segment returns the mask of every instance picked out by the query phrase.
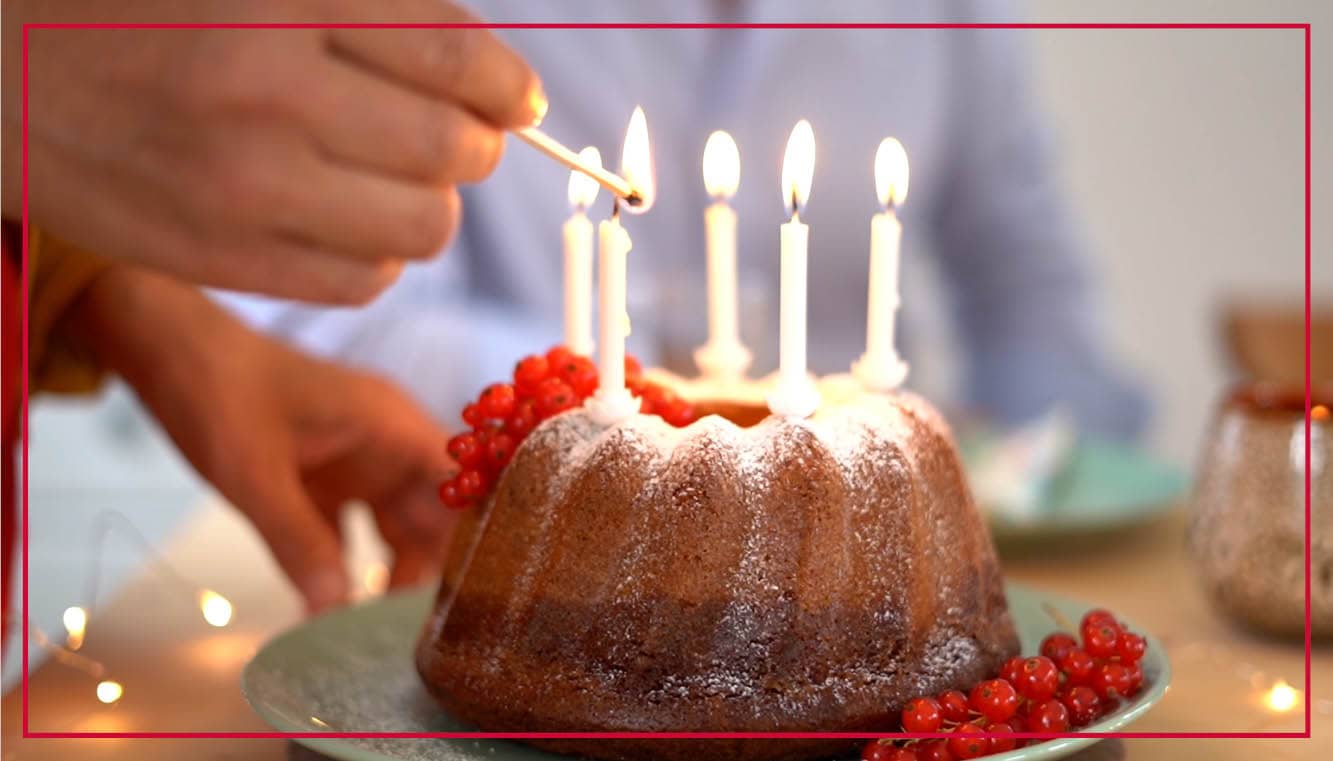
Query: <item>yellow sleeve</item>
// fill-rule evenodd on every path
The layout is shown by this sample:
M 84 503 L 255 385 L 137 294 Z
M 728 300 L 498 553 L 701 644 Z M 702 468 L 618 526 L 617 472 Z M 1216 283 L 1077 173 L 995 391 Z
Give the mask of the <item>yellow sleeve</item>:
M 35 227 L 29 231 L 29 354 L 30 380 L 33 390 L 63 393 L 87 393 L 97 389 L 104 373 L 91 354 L 61 334 L 59 322 L 84 291 L 110 264 L 107 260 L 73 246 Z

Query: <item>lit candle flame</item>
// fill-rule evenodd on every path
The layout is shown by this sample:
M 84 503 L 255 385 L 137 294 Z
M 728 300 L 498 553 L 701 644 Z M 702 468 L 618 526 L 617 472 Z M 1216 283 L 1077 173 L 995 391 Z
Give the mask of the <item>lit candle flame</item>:
M 888 137 L 881 142 L 876 152 L 874 164 L 874 172 L 877 194 L 881 205 L 886 208 L 895 208 L 903 204 L 907 196 L 909 181 L 909 166 L 906 153 L 901 143 L 896 138 Z
M 1284 680 L 1280 680 L 1264 694 L 1264 702 L 1269 709 L 1278 713 L 1284 713 L 1293 709 L 1299 704 L 1301 697 L 1301 692 L 1293 687 Z
M 583 172 L 573 170 L 570 175 L 568 186 L 568 199 L 571 207 L 580 211 L 585 210 L 591 206 L 597 197 L 600 187 L 597 181 Z M 581 163 L 593 167 L 602 168 L 601 154 L 596 147 L 589 146 L 582 149 L 578 155 Z
M 642 107 L 636 107 L 631 117 L 622 151 L 621 173 L 633 189 L 640 202 L 636 204 L 625 204 L 626 210 L 636 214 L 644 213 L 654 204 L 656 188 L 652 154 L 645 116 Z
M 368 565 L 364 571 L 363 584 L 366 591 L 373 596 L 383 593 L 388 586 L 389 570 L 383 562 L 375 562 Z
M 113 704 L 120 700 L 123 695 L 124 690 L 121 684 L 115 681 L 106 680 L 98 683 L 96 687 L 96 695 L 98 700 L 105 704 Z
M 724 200 L 731 198 L 737 192 L 740 176 L 740 159 L 737 145 L 731 136 L 725 131 L 714 131 L 707 140 L 703 156 L 703 174 L 705 186 L 708 194 L 715 199 Z
M 784 158 L 781 177 L 783 202 L 791 216 L 796 217 L 806 204 L 811 188 L 815 159 L 815 145 L 813 132 L 808 120 L 801 119 L 794 127 L 787 143 Z
M 206 622 L 215 627 L 221 628 L 227 626 L 233 616 L 233 608 L 229 600 L 223 596 L 211 590 L 205 589 L 199 593 L 199 604 L 201 612 Z
M 78 650 L 83 643 L 88 617 L 86 609 L 78 606 L 72 606 L 65 609 L 62 615 L 62 622 L 67 633 L 66 644 L 70 650 Z

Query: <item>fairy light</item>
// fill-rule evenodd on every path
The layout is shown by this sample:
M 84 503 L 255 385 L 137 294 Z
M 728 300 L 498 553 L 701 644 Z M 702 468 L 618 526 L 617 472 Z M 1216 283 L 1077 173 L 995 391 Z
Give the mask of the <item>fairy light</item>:
M 1272 711 L 1278 713 L 1285 713 L 1292 710 L 1299 704 L 1301 697 L 1301 692 L 1283 680 L 1279 680 L 1265 693 L 1264 700 L 1265 705 Z
M 103 680 L 96 685 L 96 695 L 98 700 L 102 703 L 110 705 L 119 701 L 123 695 L 124 689 L 120 683 L 112 680 Z
M 227 626 L 233 616 L 233 606 L 227 598 L 210 589 L 202 589 L 199 594 L 199 606 L 204 619 L 210 625 L 219 628 Z

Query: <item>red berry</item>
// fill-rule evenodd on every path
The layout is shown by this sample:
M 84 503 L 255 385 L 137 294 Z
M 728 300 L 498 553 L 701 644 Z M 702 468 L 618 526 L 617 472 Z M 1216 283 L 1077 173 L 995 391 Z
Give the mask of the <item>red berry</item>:
M 536 402 L 532 399 L 522 399 L 517 402 L 514 412 L 505 420 L 504 430 L 517 441 L 521 441 L 540 421 L 537 413 Z
M 913 749 L 904 747 L 895 747 L 893 751 L 888 757 L 888 761 L 919 761 L 919 757 Z
M 549 364 L 545 356 L 537 355 L 529 355 L 518 362 L 515 367 L 514 374 L 515 385 L 521 395 L 531 396 L 535 391 L 538 384 L 548 376 L 549 370 Z
M 1117 652 L 1122 663 L 1137 663 L 1142 657 L 1146 649 L 1146 640 L 1140 635 L 1133 632 L 1123 631 L 1117 642 Z
M 1068 653 L 1060 663 L 1060 670 L 1064 673 L 1071 684 L 1087 684 L 1091 679 L 1096 666 L 1096 660 L 1084 650 L 1076 648 Z
M 513 412 L 516 400 L 516 394 L 513 386 L 506 383 L 497 383 L 486 387 L 479 396 L 478 403 L 487 419 L 503 419 Z
M 624 360 L 624 370 L 626 378 L 634 378 L 642 376 L 643 370 L 639 361 L 632 355 L 626 354 Z
M 547 352 L 545 356 L 552 371 L 564 365 L 571 357 L 578 356 L 562 345 L 553 347 Z
M 483 473 L 475 469 L 465 469 L 456 476 L 455 481 L 459 493 L 470 500 L 482 497 L 486 494 L 489 486 L 488 481 Z
M 1025 660 L 1024 656 L 1014 656 L 1005 661 L 1000 671 L 1000 678 L 1004 679 L 1012 684 L 1016 684 L 1022 669 L 1022 665 Z
M 497 473 L 507 465 L 512 457 L 516 446 L 514 440 L 509 434 L 499 433 L 491 437 L 487 449 L 487 462 L 491 471 Z
M 1133 676 L 1125 665 L 1115 662 L 1106 662 L 1099 665 L 1094 672 L 1089 686 L 1104 700 L 1115 701 L 1122 697 L 1127 696 L 1132 685 Z
M 1018 738 L 1010 737 L 992 737 L 990 740 L 990 751 L 992 754 L 1001 753 L 1017 748 Z M 990 723 L 985 728 L 985 732 L 989 734 L 1013 734 L 1016 730 L 1008 723 L 1006 722 Z
M 917 757 L 915 753 L 909 749 L 897 747 L 889 742 L 883 742 L 879 740 L 871 740 L 863 749 L 861 756 L 862 761 L 916 761 Z
M 1131 696 L 1137 693 L 1142 687 L 1144 678 L 1141 666 L 1137 661 L 1132 663 L 1125 664 L 1125 668 L 1129 675 L 1129 683 L 1125 695 Z
M 963 722 L 967 720 L 969 711 L 967 698 L 962 692 L 955 690 L 949 690 L 939 695 L 937 701 L 940 706 L 944 719 L 950 722 Z
M 476 435 L 470 432 L 456 435 L 449 440 L 446 447 L 450 456 L 463 468 L 473 468 L 481 461 L 484 449 L 480 446 Z
M 472 500 L 462 494 L 459 490 L 457 483 L 457 479 L 453 478 L 440 485 L 439 492 L 439 496 L 441 501 L 447 508 L 456 509 L 464 508 L 470 505 Z
M 577 403 L 577 398 L 571 388 L 563 381 L 555 377 L 549 377 L 539 385 L 538 393 L 536 399 L 538 412 L 544 419 L 574 407 Z
M 1036 733 L 1063 733 L 1069 729 L 1069 713 L 1064 704 L 1057 700 L 1048 700 L 1035 704 L 1029 711 L 1027 719 L 1029 731 Z
M 951 737 L 947 741 L 949 751 L 956 759 L 968 759 L 975 758 L 988 754 L 990 747 L 990 741 L 983 736 L 983 731 L 974 724 L 964 723 L 954 729 Z
M 903 710 L 901 721 L 904 731 L 911 733 L 931 733 L 939 731 L 944 719 L 940 705 L 937 701 L 929 697 L 918 697 L 909 701 Z
M 1081 620 L 1080 625 L 1080 631 L 1084 628 L 1090 625 L 1099 625 L 1105 623 L 1116 624 L 1116 618 L 1112 613 L 1104 609 L 1092 609 L 1085 614 Z
M 1040 646 L 1040 654 L 1049 658 L 1054 662 L 1058 664 L 1069 651 L 1078 647 L 1078 642 L 1073 636 L 1064 632 L 1057 632 L 1045 637 Z
M 1002 722 L 1013 716 L 1017 711 L 1020 701 L 1018 693 L 1010 682 L 1003 679 L 995 679 L 982 682 L 973 688 L 970 697 L 970 706 L 990 722 Z
M 1048 701 L 1054 696 L 1059 687 L 1059 671 L 1053 662 L 1045 656 L 1035 656 L 1025 660 L 1020 671 L 1018 678 L 1014 685 L 1022 696 L 1036 702 Z
M 1120 626 L 1114 622 L 1095 621 L 1084 624 L 1081 632 L 1083 644 L 1083 649 L 1096 658 L 1108 658 L 1116 654 L 1120 632 Z
M 597 369 L 593 362 L 585 357 L 574 357 L 560 368 L 560 376 L 574 391 L 581 398 L 586 398 L 595 392 L 598 386 L 599 378 Z
M 923 741 L 916 746 L 916 751 L 919 761 L 954 761 L 954 757 L 949 750 L 946 741 L 942 739 Z
M 695 414 L 693 406 L 685 400 L 677 397 L 660 407 L 659 414 L 667 423 L 675 427 L 685 427 L 694 422 Z
M 1075 685 L 1068 688 L 1061 693 L 1060 700 L 1065 706 L 1068 712 L 1070 721 L 1073 726 L 1079 727 L 1088 725 L 1100 715 L 1101 705 L 1100 699 L 1093 689 L 1084 685 Z
M 470 403 L 463 408 L 462 415 L 462 419 L 469 427 L 476 428 L 482 427 L 485 423 L 485 415 L 479 405 L 474 403 Z

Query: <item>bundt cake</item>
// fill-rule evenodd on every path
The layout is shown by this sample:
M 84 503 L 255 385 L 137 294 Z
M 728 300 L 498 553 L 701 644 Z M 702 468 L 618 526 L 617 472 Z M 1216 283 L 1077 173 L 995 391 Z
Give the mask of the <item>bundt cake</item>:
M 820 382 L 824 404 L 809 420 L 769 416 L 753 392 L 724 402 L 694 399 L 701 418 L 683 429 L 642 413 L 610 427 L 597 426 L 583 409 L 568 410 L 542 423 L 523 440 L 486 503 L 468 512 L 447 563 L 437 601 L 417 647 L 416 664 L 429 690 L 452 715 L 492 731 L 658 731 L 793 732 L 893 730 L 907 698 L 967 685 L 993 672 L 1019 649 L 993 547 L 969 494 L 951 435 L 940 414 L 915 394 L 865 394 L 844 377 Z M 832 755 L 856 745 L 848 740 L 653 740 L 604 739 L 540 741 L 542 748 L 606 759 L 798 759 Z

